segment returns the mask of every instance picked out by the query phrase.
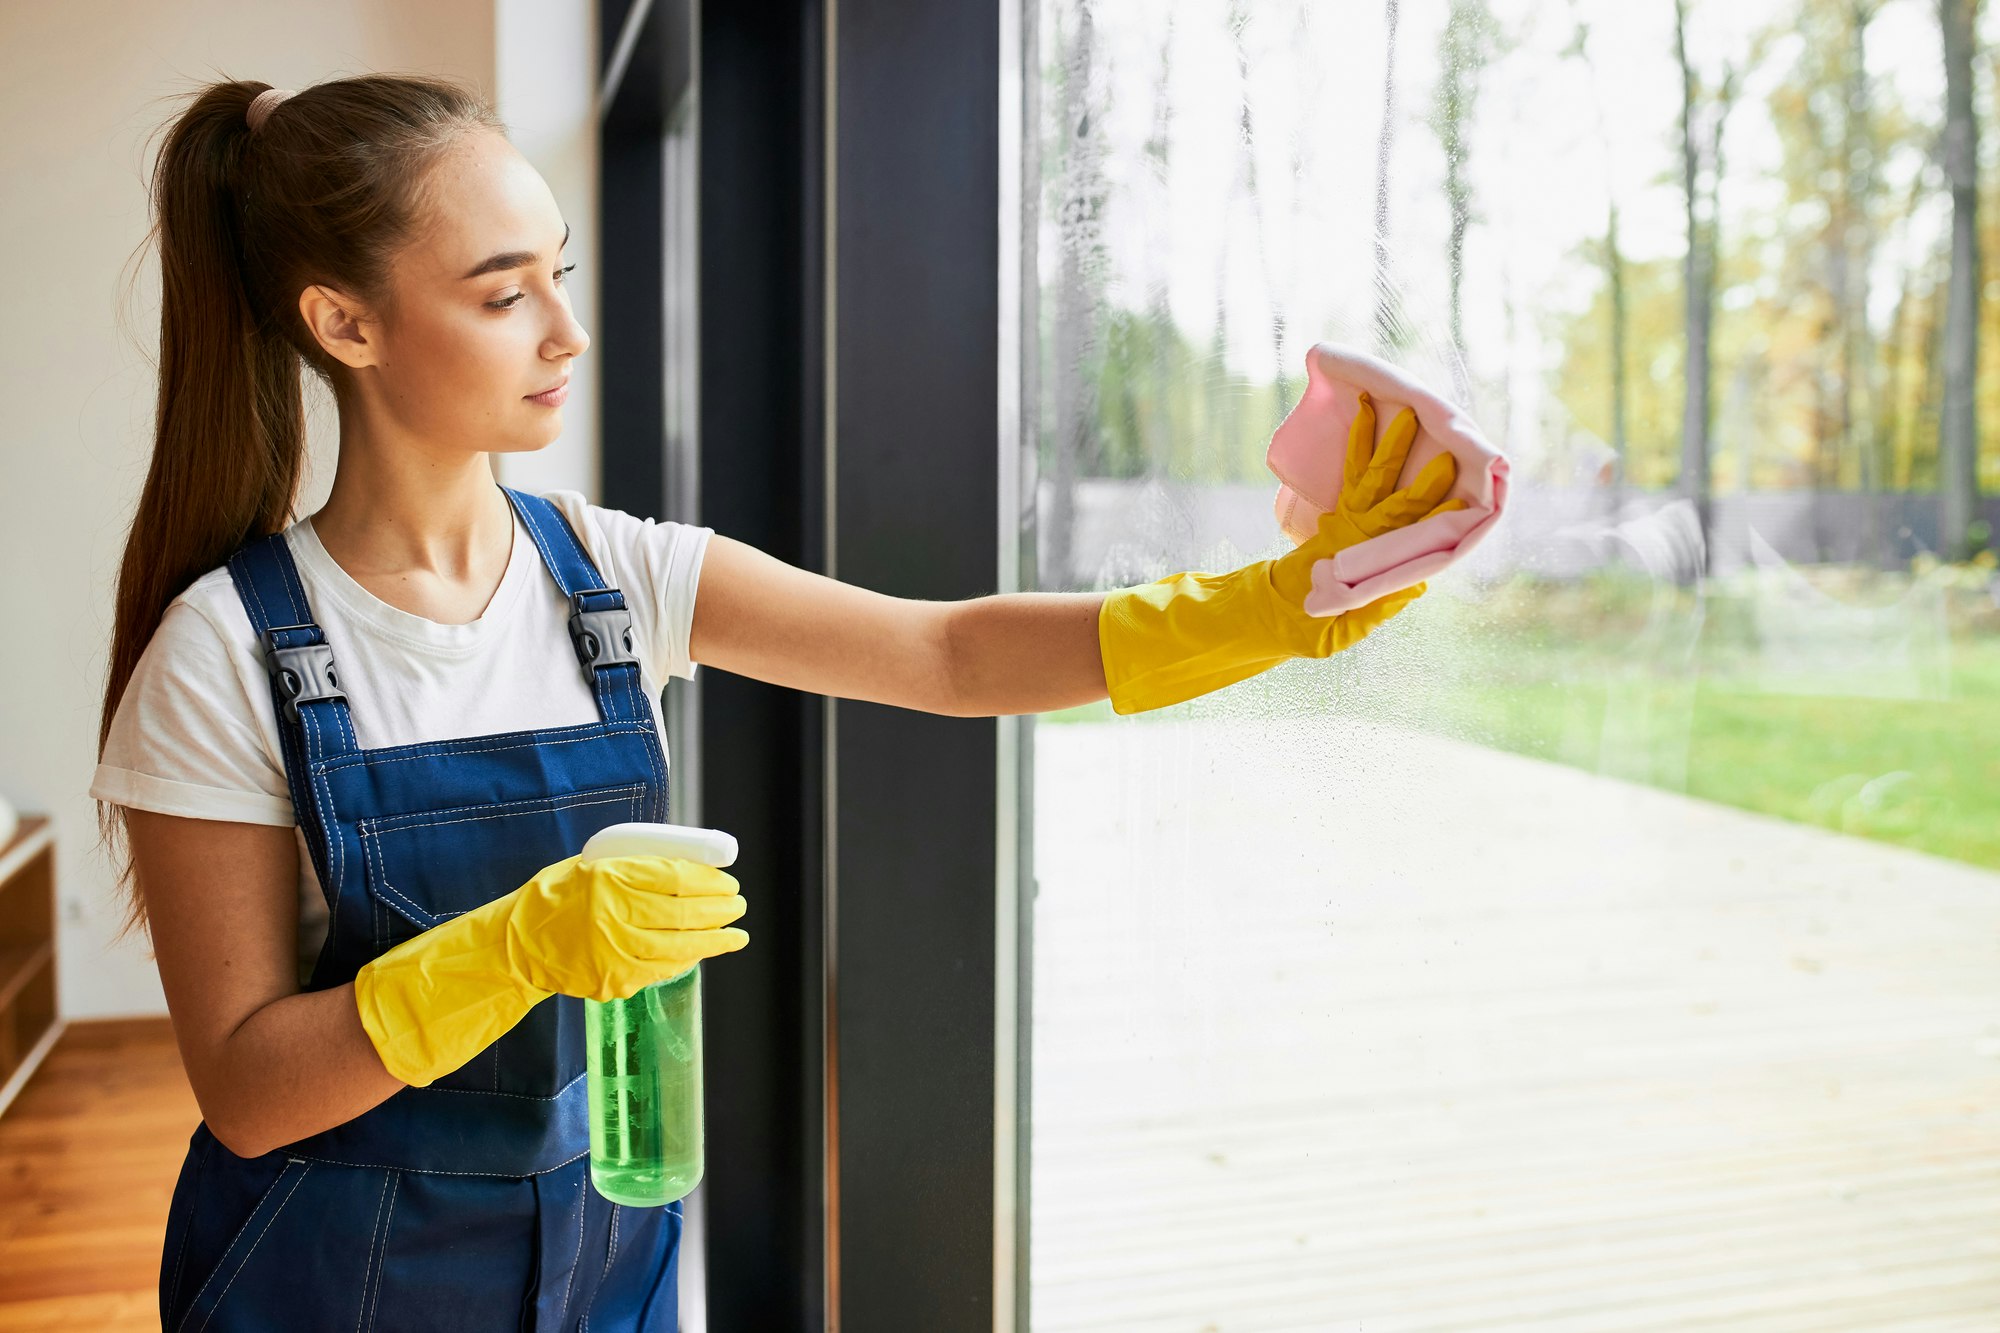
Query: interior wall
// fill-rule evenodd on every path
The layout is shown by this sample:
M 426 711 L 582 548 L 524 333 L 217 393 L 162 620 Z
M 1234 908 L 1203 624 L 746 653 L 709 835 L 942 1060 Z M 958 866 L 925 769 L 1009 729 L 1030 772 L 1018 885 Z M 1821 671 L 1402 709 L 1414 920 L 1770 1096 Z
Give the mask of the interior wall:
M 464 79 L 494 96 L 517 144 L 547 178 L 574 233 L 568 254 L 580 262 L 571 296 L 587 328 L 596 314 L 595 142 L 590 101 L 594 6 L 583 0 L 529 6 L 517 0 L 349 0 L 345 2 L 87 0 L 67 5 L 0 5 L 0 102 L 14 131 L 0 141 L 0 236 L 9 259 L 8 317 L 0 322 L 0 377 L 7 409 L 0 421 L 0 795 L 21 811 L 53 816 L 58 854 L 60 1004 L 65 1018 L 165 1013 L 164 1002 L 143 936 L 111 942 L 122 915 L 87 791 L 93 770 L 116 570 L 149 457 L 156 386 L 159 281 L 154 256 L 138 251 L 148 226 L 145 175 L 175 95 L 220 77 L 252 78 L 291 88 L 364 70 L 437 72 Z M 579 359 L 562 440 L 501 470 L 502 481 L 536 490 L 565 485 L 597 497 L 597 396 L 592 357 Z M 337 426 L 328 396 L 310 398 L 312 443 L 302 513 L 318 508 L 330 483 Z
M 573 233 L 564 254 L 579 266 L 569 277 L 573 310 L 594 341 L 598 336 L 598 294 L 603 276 L 598 259 L 598 152 L 595 67 L 597 5 L 589 0 L 492 0 L 493 66 L 497 105 L 515 144 L 547 181 Z M 501 456 L 497 470 L 502 483 L 534 492 L 560 487 L 581 490 L 594 502 L 600 501 L 599 443 L 600 401 L 597 349 L 594 345 L 574 362 L 563 436 L 541 451 Z

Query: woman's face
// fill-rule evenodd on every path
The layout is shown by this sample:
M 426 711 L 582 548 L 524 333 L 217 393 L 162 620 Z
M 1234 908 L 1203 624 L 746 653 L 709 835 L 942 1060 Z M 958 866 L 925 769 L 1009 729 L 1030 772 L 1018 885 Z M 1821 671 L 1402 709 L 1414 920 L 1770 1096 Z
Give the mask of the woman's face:
M 568 379 L 572 362 L 591 341 L 572 313 L 563 253 L 567 229 L 546 182 L 502 135 L 482 130 L 467 136 L 439 162 L 427 187 L 431 213 L 392 266 L 393 307 L 328 347 L 351 366 L 356 405 L 373 432 L 471 451 L 511 452 L 540 449 L 561 435 L 562 399 L 536 401 L 532 396 Z M 304 313 L 325 344 L 337 321 L 328 304 Z

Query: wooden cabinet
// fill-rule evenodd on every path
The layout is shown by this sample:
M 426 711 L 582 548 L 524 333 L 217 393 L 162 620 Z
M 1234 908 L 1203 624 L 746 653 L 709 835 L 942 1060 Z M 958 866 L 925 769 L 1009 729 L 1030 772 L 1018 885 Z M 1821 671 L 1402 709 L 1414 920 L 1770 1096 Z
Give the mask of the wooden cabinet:
M 23 816 L 13 839 L 0 852 L 0 1112 L 6 1108 L 53 1045 L 62 1026 L 57 1017 L 55 950 L 55 858 L 51 822 L 47 816 Z

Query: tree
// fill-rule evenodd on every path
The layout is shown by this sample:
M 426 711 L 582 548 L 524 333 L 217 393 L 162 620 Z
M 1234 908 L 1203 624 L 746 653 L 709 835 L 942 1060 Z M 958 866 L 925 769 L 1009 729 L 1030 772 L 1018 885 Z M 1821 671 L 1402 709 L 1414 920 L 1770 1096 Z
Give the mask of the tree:
M 1374 320 L 1378 350 L 1388 352 L 1401 345 L 1400 327 L 1390 301 L 1388 230 L 1389 172 L 1393 143 L 1396 108 L 1394 82 L 1396 41 L 1399 19 L 1399 0 L 1385 0 L 1386 39 L 1383 66 L 1383 112 L 1377 147 L 1377 171 L 1374 233 L 1377 297 Z
M 1946 80 L 1946 114 L 1940 155 L 1952 200 L 1952 225 L 1947 304 L 1943 343 L 1943 398 L 1940 423 L 1940 544 L 1948 558 L 1969 554 L 1978 490 L 1978 438 L 1975 395 L 1979 335 L 1980 251 L 1977 224 L 1977 131 L 1973 108 L 1973 65 L 1977 0 L 1938 0 Z
M 1237 143 L 1237 172 L 1235 185 L 1251 208 L 1258 241 L 1257 251 L 1266 264 L 1265 287 L 1269 304 L 1267 326 L 1271 336 L 1273 377 L 1277 388 L 1277 419 L 1282 419 L 1292 405 L 1288 391 L 1284 344 L 1287 324 L 1286 313 L 1280 296 L 1281 278 L 1269 271 L 1270 248 L 1265 242 L 1264 196 L 1257 179 L 1255 163 L 1256 127 L 1252 112 L 1250 59 L 1244 36 L 1250 17 L 1240 0 L 1233 0 L 1227 19 L 1237 64 L 1240 98 Z M 1292 175 L 1296 180 L 1300 160 L 1295 146 L 1292 159 Z
M 1833 313 L 1838 325 L 1837 371 L 1830 380 L 1834 402 L 1834 441 L 1838 447 L 1829 483 L 1838 485 L 1838 469 L 1847 457 L 1854 459 L 1854 480 L 1865 495 L 1880 489 L 1884 385 L 1868 322 L 1868 269 L 1875 253 L 1874 208 L 1880 151 L 1869 106 L 1873 91 L 1868 80 L 1868 28 L 1880 10 L 1880 0 L 1846 0 L 1820 35 L 1826 76 L 1840 85 L 1838 112 L 1829 112 L 1819 138 L 1834 145 L 1834 169 L 1841 183 L 1826 253 Z M 1881 542 L 1875 504 L 1868 504 L 1868 543 L 1873 551 Z
M 1475 110 L 1481 74 L 1497 43 L 1498 28 L 1485 0 L 1452 0 L 1447 21 L 1440 35 L 1438 54 L 1440 71 L 1436 86 L 1430 125 L 1437 136 L 1445 159 L 1445 192 L 1451 218 L 1448 246 L 1449 322 L 1456 375 L 1465 360 L 1461 291 L 1464 239 L 1474 215 L 1470 179 L 1466 167 L 1469 138 L 1467 131 Z M 1454 385 L 1461 403 L 1469 400 L 1469 384 Z
M 1597 77 L 1597 69 L 1588 49 L 1589 27 L 1576 12 L 1577 0 L 1570 0 L 1576 28 L 1571 42 L 1562 54 L 1580 59 L 1589 75 L 1602 174 L 1606 184 L 1606 227 L 1601 252 L 1610 299 L 1609 378 L 1611 389 L 1610 416 L 1610 442 L 1614 457 L 1612 484 L 1612 512 L 1615 518 L 1622 512 L 1622 491 L 1627 479 L 1629 375 L 1626 347 L 1629 318 L 1624 257 L 1618 233 L 1619 209 L 1611 173 L 1611 152 L 1602 112 L 1603 100 Z
M 1716 89 L 1706 92 L 1689 54 L 1687 38 L 1688 0 L 1674 0 L 1676 51 L 1682 75 L 1681 152 L 1687 241 L 1684 265 L 1686 348 L 1680 491 L 1694 504 L 1702 535 L 1704 564 L 1712 525 L 1710 488 L 1711 349 L 1716 263 L 1719 247 L 1719 189 L 1722 176 L 1723 133 L 1742 69 L 1725 61 Z M 1707 116 L 1706 143 L 1697 120 Z
M 1070 580 L 1077 477 L 1096 472 L 1100 428 L 1096 384 L 1101 345 L 1097 324 L 1102 301 L 1105 259 L 1101 230 L 1106 188 L 1102 164 L 1104 149 L 1101 133 L 1093 128 L 1089 93 L 1093 61 L 1093 25 L 1089 5 L 1078 5 L 1076 31 L 1065 46 L 1059 43 L 1055 141 L 1059 150 L 1052 189 L 1059 261 L 1055 284 L 1050 373 L 1053 383 L 1052 500 L 1049 508 L 1048 574 L 1060 582 Z

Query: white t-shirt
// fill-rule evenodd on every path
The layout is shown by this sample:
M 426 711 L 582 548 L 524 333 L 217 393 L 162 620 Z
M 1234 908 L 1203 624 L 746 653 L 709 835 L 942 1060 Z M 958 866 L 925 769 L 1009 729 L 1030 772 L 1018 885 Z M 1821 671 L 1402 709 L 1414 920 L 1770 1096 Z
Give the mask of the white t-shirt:
M 516 513 L 510 559 L 498 588 L 479 619 L 463 624 L 439 623 L 391 606 L 360 585 L 327 555 L 307 517 L 286 528 L 285 536 L 315 617 L 331 647 L 359 746 L 364 749 L 595 721 L 600 716 L 568 635 L 569 606 Z M 262 650 L 225 565 L 204 574 L 171 602 L 138 661 L 113 718 L 89 794 L 106 802 L 182 816 L 294 827 L 299 863 L 301 978 L 306 976 L 326 929 L 326 907 L 290 798 L 277 719 Z M 694 600 L 710 528 L 642 518 L 591 504 L 577 490 L 544 492 L 569 521 L 607 585 L 621 589 L 630 610 L 640 675 L 667 753 L 659 696 L 667 676 L 691 679 L 697 669 L 688 652 Z

